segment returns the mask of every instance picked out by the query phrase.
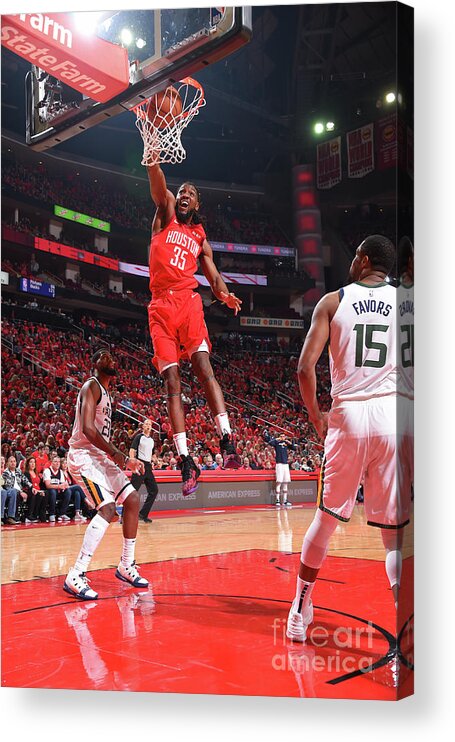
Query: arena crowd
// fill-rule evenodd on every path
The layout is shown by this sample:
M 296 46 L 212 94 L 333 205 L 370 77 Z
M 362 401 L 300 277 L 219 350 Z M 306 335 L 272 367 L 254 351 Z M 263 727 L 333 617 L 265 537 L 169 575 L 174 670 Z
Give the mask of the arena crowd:
M 66 491 L 74 485 L 66 471 L 61 489 L 49 486 L 54 480 L 43 480 L 43 474 L 54 461 L 54 467 L 66 470 L 66 457 L 78 389 L 90 372 L 90 357 L 101 343 L 107 343 L 118 361 L 118 375 L 113 395 L 115 407 L 113 441 L 126 454 L 143 418 L 152 418 L 154 425 L 155 450 L 152 462 L 153 469 L 176 470 L 177 464 L 161 379 L 151 364 L 151 354 L 144 345 L 134 350 L 113 338 L 109 323 L 87 319 L 84 324 L 88 332 L 70 332 L 26 321 L 3 320 L 2 366 L 3 370 L 2 402 L 3 412 L 2 437 L 2 517 L 5 522 L 10 518 L 33 522 L 39 517 L 33 493 L 26 481 L 30 467 L 35 467 L 39 478 L 32 487 L 37 491 L 54 490 L 39 513 L 47 520 L 66 517 L 90 516 L 81 493 Z M 285 351 L 276 344 L 232 333 L 214 341 L 213 362 L 217 378 L 224 391 L 238 450 L 245 469 L 271 470 L 275 467 L 274 450 L 264 441 L 264 429 L 277 433 L 283 428 L 296 445 L 290 455 L 290 467 L 295 470 L 313 471 L 319 469 L 321 448 L 301 406 L 296 377 L 299 348 L 296 343 Z M 216 469 L 219 445 L 210 411 L 188 364 L 182 363 L 183 392 L 190 451 L 201 467 Z M 321 404 L 327 409 L 330 403 L 330 384 L 327 368 L 324 363 L 319 371 Z M 15 516 L 9 516 L 10 494 L 3 504 L 3 492 L 17 490 Z M 5 486 L 13 480 L 7 469 L 16 471 L 16 487 Z

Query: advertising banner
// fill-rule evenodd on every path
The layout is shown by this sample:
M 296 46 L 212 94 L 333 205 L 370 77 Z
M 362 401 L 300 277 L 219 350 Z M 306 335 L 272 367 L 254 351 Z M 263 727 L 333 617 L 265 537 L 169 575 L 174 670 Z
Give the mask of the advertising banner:
M 181 492 L 181 479 L 176 476 L 175 482 L 163 481 L 157 475 L 158 493 L 154 506 L 154 511 L 176 510 L 200 508 L 214 508 L 251 505 L 261 505 L 268 506 L 275 503 L 275 484 L 274 477 L 255 481 L 247 481 L 239 476 L 237 481 L 224 481 L 221 476 L 218 482 L 216 477 L 211 477 L 209 481 L 201 481 L 196 492 L 184 498 Z M 316 502 L 318 484 L 316 476 L 312 479 L 303 480 L 298 479 L 291 481 L 288 485 L 288 499 L 293 503 Z M 142 504 L 147 494 L 144 484 L 139 491 Z
M 87 36 L 77 30 L 74 19 L 67 13 L 42 13 L 28 14 L 2 15 L 1 44 L 29 62 L 88 97 L 99 102 L 106 102 L 129 86 L 129 66 L 127 49 L 97 37 Z
M 258 327 L 291 328 L 304 329 L 304 321 L 305 320 L 272 318 L 254 317 L 241 317 L 240 322 L 241 326 Z

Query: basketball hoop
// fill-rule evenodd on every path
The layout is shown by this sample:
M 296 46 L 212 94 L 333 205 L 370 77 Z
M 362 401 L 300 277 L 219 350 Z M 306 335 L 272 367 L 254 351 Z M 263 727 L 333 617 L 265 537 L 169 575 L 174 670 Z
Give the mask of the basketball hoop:
M 172 86 L 178 93 L 182 102 L 182 110 L 178 113 L 173 113 L 172 109 L 161 114 L 159 108 L 152 121 L 147 112 L 150 98 L 138 105 L 132 109 L 136 114 L 136 125 L 139 130 L 144 143 L 144 151 L 141 164 L 147 166 L 164 163 L 173 164 L 181 163 L 186 157 L 186 152 L 181 141 L 182 132 L 205 104 L 204 91 L 201 85 L 190 76 Z

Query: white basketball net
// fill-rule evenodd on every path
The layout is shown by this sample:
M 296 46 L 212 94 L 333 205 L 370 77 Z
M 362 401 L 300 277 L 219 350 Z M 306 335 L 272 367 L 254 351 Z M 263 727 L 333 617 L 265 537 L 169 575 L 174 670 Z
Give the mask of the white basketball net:
M 159 108 L 153 121 L 148 118 L 147 109 L 150 98 L 132 109 L 136 112 L 136 125 L 140 132 L 144 143 L 144 150 L 141 164 L 147 166 L 162 163 L 176 164 L 182 162 L 186 157 L 186 152 L 181 141 L 181 136 L 183 131 L 206 103 L 202 86 L 192 78 L 188 77 L 171 86 L 177 90 L 182 102 L 182 111 L 178 114 L 174 114 L 172 110 L 161 113 Z

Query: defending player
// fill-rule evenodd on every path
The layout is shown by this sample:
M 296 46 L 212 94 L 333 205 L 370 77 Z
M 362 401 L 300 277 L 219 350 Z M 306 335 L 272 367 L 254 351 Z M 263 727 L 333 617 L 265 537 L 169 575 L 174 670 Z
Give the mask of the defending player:
M 360 481 L 364 479 L 364 507 L 369 525 L 380 527 L 387 554 L 386 569 L 396 602 L 401 568 L 401 555 L 397 541 L 397 531 L 407 524 L 409 517 L 409 497 L 398 491 L 396 468 L 397 438 L 396 424 L 398 371 L 396 353 L 396 289 L 385 280 L 395 264 L 395 248 L 385 236 L 374 235 L 365 239 L 357 249 L 350 271 L 353 283 L 324 297 L 315 308 L 311 327 L 303 347 L 298 366 L 298 377 L 301 394 L 310 420 L 325 443 L 325 450 L 318 496 L 318 510 L 304 538 L 296 594 L 288 617 L 287 637 L 296 641 L 305 642 L 308 625 L 313 622 L 312 591 L 320 568 L 325 558 L 330 539 L 339 521 L 349 522 Z M 328 339 L 330 343 L 330 361 L 333 403 L 329 415 L 320 411 L 316 395 L 316 364 Z
M 116 373 L 115 362 L 108 350 L 98 350 L 93 357 L 94 375 L 84 383 L 77 398 L 75 418 L 71 437 L 69 441 L 68 469 L 75 482 L 81 486 L 98 511 L 86 529 L 81 549 L 74 565 L 68 572 L 63 588 L 69 594 L 82 600 L 95 600 L 99 596 L 89 585 L 86 572 L 94 554 L 116 512 L 116 505 L 123 504 L 123 548 L 120 562 L 115 573 L 117 578 L 139 588 L 148 587 L 148 581 L 140 576 L 134 558 L 135 544 L 138 526 L 139 496 L 121 467 L 128 466 L 133 473 L 144 473 L 144 466 L 141 461 L 127 457 L 110 442 L 112 410 L 112 401 L 108 390 L 110 382 Z
M 241 465 L 232 440 L 231 430 L 222 392 L 215 378 L 209 358 L 211 346 L 204 318 L 201 296 L 194 291 L 198 284 L 194 276 L 198 260 L 215 296 L 237 314 L 241 306 L 241 300 L 228 290 L 213 261 L 213 253 L 198 215 L 200 204 L 200 193 L 192 183 L 186 182 L 179 189 L 176 197 L 168 190 L 163 170 L 156 164 L 147 167 L 151 196 L 157 208 L 153 222 L 149 262 L 152 299 L 148 308 L 150 331 L 155 353 L 153 363 L 165 379 L 168 412 L 182 472 L 183 494 L 187 495 L 196 490 L 199 470 L 188 451 L 183 405 L 181 399 L 181 382 L 179 362 L 182 357 L 190 358 L 194 372 L 204 389 L 208 404 L 214 417 L 225 468 L 237 468 Z

